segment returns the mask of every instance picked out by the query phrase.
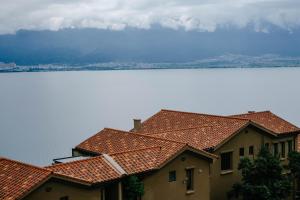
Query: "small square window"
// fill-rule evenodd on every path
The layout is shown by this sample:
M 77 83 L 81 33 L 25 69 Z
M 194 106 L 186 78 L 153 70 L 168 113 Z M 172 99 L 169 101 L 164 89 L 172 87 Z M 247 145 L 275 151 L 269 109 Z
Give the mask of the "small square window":
M 244 156 L 244 148 L 242 146 L 239 150 L 239 154 L 241 157 Z
M 249 146 L 249 155 L 254 155 L 254 146 Z
M 176 171 L 170 171 L 169 174 L 169 182 L 177 181 L 176 180 Z

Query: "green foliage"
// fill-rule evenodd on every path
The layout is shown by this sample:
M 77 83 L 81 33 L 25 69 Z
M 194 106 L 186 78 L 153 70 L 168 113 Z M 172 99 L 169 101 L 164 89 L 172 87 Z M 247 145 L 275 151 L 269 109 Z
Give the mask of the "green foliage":
M 137 176 L 129 176 L 123 181 L 124 193 L 124 199 L 127 200 L 136 200 L 136 199 L 144 194 L 144 186 L 142 182 L 141 182 Z
M 290 169 L 292 174 L 295 178 L 300 178 L 300 153 L 298 152 L 290 152 L 288 157 L 289 161 L 288 169 Z
M 244 158 L 240 161 L 238 170 L 241 170 L 242 176 L 242 183 L 234 185 L 232 190 L 229 194 L 232 198 L 233 194 L 236 197 L 241 194 L 244 200 L 280 200 L 286 198 L 290 194 L 291 188 L 291 182 L 288 177 L 282 174 L 283 168 L 281 167 L 279 158 L 273 156 L 266 148 L 262 147 L 256 159 L 252 160 L 248 158 Z

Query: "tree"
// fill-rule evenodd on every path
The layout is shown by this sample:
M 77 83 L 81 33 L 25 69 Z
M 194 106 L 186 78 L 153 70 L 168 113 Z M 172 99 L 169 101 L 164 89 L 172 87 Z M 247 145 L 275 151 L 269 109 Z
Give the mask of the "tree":
M 124 199 L 127 200 L 136 200 L 136 199 L 144 194 L 144 186 L 142 182 L 141 182 L 137 176 L 129 176 L 123 181 L 124 193 Z
M 298 152 L 290 152 L 288 156 L 289 162 L 288 166 L 287 167 L 290 171 L 291 172 L 291 176 L 293 184 L 293 195 L 295 196 L 299 196 L 299 192 L 297 195 L 296 190 L 297 190 L 296 185 L 296 181 L 300 179 L 300 153 Z
M 234 194 L 237 198 L 240 194 L 244 200 L 280 200 L 285 198 L 289 196 L 291 189 L 291 182 L 289 178 L 282 173 L 283 171 L 279 158 L 274 156 L 263 146 L 258 154 L 256 159 L 252 160 L 248 158 L 244 158 L 240 161 L 238 170 L 241 170 L 242 176 L 242 182 L 234 185 L 232 191 L 228 193 L 230 199 Z
M 288 168 L 289 169 L 290 169 L 292 176 L 296 178 L 300 178 L 300 153 L 298 152 L 292 151 L 294 152 L 290 152 L 288 156 L 289 161 Z

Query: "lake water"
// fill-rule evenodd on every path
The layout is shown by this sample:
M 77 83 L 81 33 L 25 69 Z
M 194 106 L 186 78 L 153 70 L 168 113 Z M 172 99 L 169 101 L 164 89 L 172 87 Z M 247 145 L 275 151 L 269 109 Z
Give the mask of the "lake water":
M 245 112 L 249 110 L 269 110 L 300 126 L 300 86 L 299 82 L 300 68 L 258 68 L 254 69 L 197 69 L 175 70 L 146 70 L 59 72 L 27 73 L 16 73 L 0 74 L 0 155 L 39 165 L 47 165 L 51 163 L 52 158 L 67 156 L 71 155 L 71 148 L 105 127 L 129 130 L 133 125 L 132 118 L 138 118 L 145 119 L 163 108 L 196 112 L 219 114 L 223 115 Z

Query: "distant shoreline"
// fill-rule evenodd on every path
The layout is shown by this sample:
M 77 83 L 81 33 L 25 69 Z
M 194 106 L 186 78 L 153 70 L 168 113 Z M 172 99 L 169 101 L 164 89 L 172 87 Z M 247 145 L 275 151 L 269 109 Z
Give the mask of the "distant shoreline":
M 44 69 L 40 68 L 36 69 L 26 69 L 28 68 L 22 69 L 22 67 L 21 67 L 17 69 L 1 69 L 0 67 L 0 73 L 20 73 L 24 72 L 28 73 L 33 72 L 61 72 L 82 71 L 111 71 L 140 70 L 174 70 L 179 69 L 177 70 L 184 69 L 257 69 L 262 68 L 266 69 L 270 68 L 300 68 L 300 66 L 271 66 L 273 67 L 267 66 L 256 66 L 246 67 L 224 66 L 222 67 L 162 67 L 142 68 L 129 68 L 131 67 L 125 68 L 92 68 L 94 69 L 88 68 L 73 68 L 71 67 L 59 69 L 53 68 L 55 69 Z
M 154 63 L 148 62 L 120 61 L 93 63 L 72 64 L 62 63 L 27 65 L 20 65 L 13 63 L 0 63 L 0 73 L 27 72 L 40 72 L 63 71 L 97 71 L 120 70 L 143 70 L 166 69 L 214 69 L 237 68 L 271 68 L 300 67 L 300 57 L 287 57 L 276 55 L 269 54 L 258 56 L 252 56 L 229 54 L 225 55 L 186 62 L 160 62 Z

